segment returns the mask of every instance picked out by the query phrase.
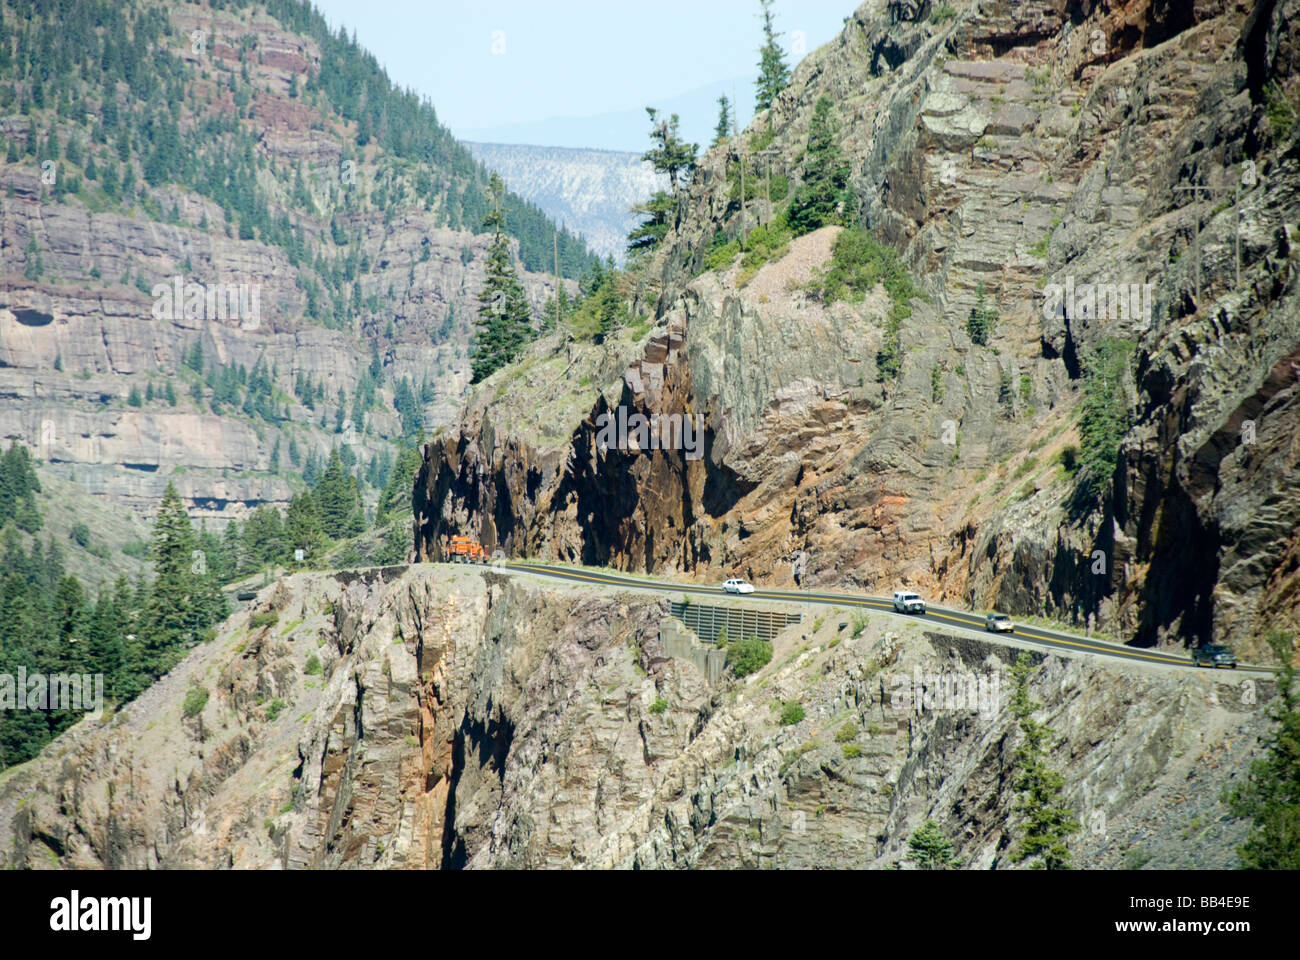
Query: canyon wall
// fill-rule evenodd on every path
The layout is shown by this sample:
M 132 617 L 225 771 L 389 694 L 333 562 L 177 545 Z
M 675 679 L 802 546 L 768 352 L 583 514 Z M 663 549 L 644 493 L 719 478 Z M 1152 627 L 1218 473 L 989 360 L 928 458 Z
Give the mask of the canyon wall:
M 713 686 L 692 659 L 669 656 L 660 633 L 668 599 L 602 589 L 545 585 L 482 570 L 418 566 L 289 576 L 264 592 L 166 677 L 118 713 L 84 720 L 30 762 L 0 774 L 0 867 L 142 868 L 905 867 L 906 837 L 927 818 L 938 821 L 967 868 L 1005 867 L 1018 822 L 1010 780 L 1014 720 L 1006 708 L 1012 647 L 971 637 L 950 636 L 890 617 L 813 611 L 776 638 L 772 663 L 742 681 L 726 675 Z M 1225 819 L 1217 793 L 1241 775 L 1263 728 L 1272 682 L 1036 653 L 1032 694 L 1045 705 L 1039 716 L 1058 732 L 1048 761 L 1067 776 L 1066 801 L 1086 828 L 1073 842 L 1077 866 L 1220 867 L 1230 865 L 1246 824 Z M 804 718 L 783 724 L 779 707 L 798 702 Z M 956 688 L 951 678 L 978 678 L 975 688 Z M 670 629 L 671 643 L 698 642 Z
M 772 136 L 773 164 L 797 190 L 811 115 L 819 97 L 830 97 L 863 225 L 899 250 L 923 294 L 897 329 L 898 375 L 883 372 L 878 359 L 893 344 L 882 287 L 858 303 L 822 304 L 808 287 L 829 265 L 837 226 L 800 237 L 754 272 L 739 262 L 706 270 L 716 231 L 751 229 L 767 215 L 761 197 L 741 212 L 735 189 L 736 143 L 704 154 L 668 237 L 632 295 L 652 325 L 633 347 L 573 357 L 563 387 L 586 397 L 544 437 L 521 425 L 524 385 L 489 381 L 471 395 L 458 422 L 428 447 L 416 490 L 416 547 L 422 557 L 440 557 L 448 533 L 469 533 L 514 555 L 692 574 L 709 581 L 740 573 L 773 585 L 792 583 L 794 559 L 806 559 L 806 582 L 884 592 L 904 584 L 951 603 L 1066 619 L 1142 645 L 1192 645 L 1215 638 L 1264 659 L 1268 630 L 1300 627 L 1295 530 L 1300 529 L 1299 298 L 1296 287 L 1297 128 L 1272 123 L 1270 76 L 1290 84 L 1299 18 L 1296 3 L 963 4 L 950 19 L 912 19 L 916 4 L 863 3 L 838 39 L 810 55 L 746 139 Z M 1109 401 L 1127 422 L 1112 471 L 1089 490 L 1065 463 L 1081 443 L 1083 403 L 1104 346 L 1124 343 L 1132 356 Z M 706 428 L 702 459 L 678 450 L 599 449 L 600 416 L 623 405 L 630 413 L 701 415 Z M 967 319 L 982 305 L 997 317 L 987 346 L 973 342 Z M 1140 295 L 1089 302 L 1072 294 L 1105 283 Z

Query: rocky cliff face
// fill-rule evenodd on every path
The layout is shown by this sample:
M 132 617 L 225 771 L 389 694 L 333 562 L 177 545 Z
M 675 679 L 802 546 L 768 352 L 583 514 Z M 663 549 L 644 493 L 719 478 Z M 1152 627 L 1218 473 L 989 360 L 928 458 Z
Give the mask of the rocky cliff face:
M 262 503 L 283 505 L 293 493 L 288 478 L 270 463 L 278 440 L 284 468 L 290 440 L 322 457 L 341 442 L 350 442 L 362 464 L 384 451 L 403 431 L 392 402 L 394 382 L 432 380 L 433 400 L 425 406 L 425 424 L 431 429 L 454 417 L 469 383 L 468 346 L 488 237 L 434 227 L 432 220 L 415 216 L 403 224 L 367 224 L 363 249 L 380 267 L 361 284 L 379 296 L 398 285 L 406 294 L 390 307 L 396 334 L 382 354 L 388 386 L 379 391 L 382 405 L 367 413 L 367 433 L 335 434 L 338 392 L 352 397 L 371 360 L 369 337 L 383 340 L 380 328 L 348 333 L 302 321 L 303 294 L 292 287 L 276 291 L 277 275 L 292 276 L 293 270 L 276 249 L 209 235 L 195 228 L 165 226 L 125 231 L 143 244 L 134 246 L 122 233 L 124 219 L 109 213 L 62 216 L 70 210 L 1 200 L 8 223 L 25 214 L 44 239 L 43 260 L 55 270 L 63 249 L 79 263 L 95 262 L 106 277 L 120 274 L 119 260 L 152 256 L 160 283 L 184 273 L 174 252 L 211 244 L 210 261 L 222 274 L 239 259 L 238 281 L 262 285 L 262 322 L 254 329 L 221 320 L 154 319 L 153 297 L 119 283 L 92 290 L 74 284 L 11 282 L 0 316 L 0 440 L 19 440 L 102 503 L 148 515 L 171 479 L 195 517 L 241 518 Z M 275 371 L 275 388 L 287 401 L 288 420 L 271 424 L 229 411 L 223 416 L 193 402 L 183 357 L 198 341 L 208 361 L 251 370 L 259 361 Z M 329 401 L 309 409 L 292 392 L 300 375 L 321 384 Z M 525 273 L 525 287 L 539 308 L 552 283 L 543 277 Z M 159 393 L 156 401 L 133 408 L 127 401 L 133 389 L 143 392 L 150 382 Z M 180 396 L 175 408 L 164 402 L 160 393 L 169 379 Z M 453 322 L 449 340 L 436 344 L 446 321 Z M 408 289 L 408 272 L 418 279 Z
M 666 180 L 636 153 L 556 147 L 466 142 L 474 156 L 500 175 L 517 194 L 537 204 L 547 215 L 583 236 L 593 251 L 602 256 L 613 256 L 620 264 L 624 259 L 628 234 L 642 219 L 630 212 L 634 205 L 645 202 L 657 189 L 667 188 Z
M 928 817 L 939 821 L 967 868 L 1007 867 L 1006 847 L 1015 830 L 1009 767 L 1017 736 L 1005 705 L 1008 646 L 935 634 L 891 619 L 814 611 L 777 638 L 773 663 L 745 681 L 709 680 L 677 631 L 661 632 L 667 601 L 582 588 L 545 587 L 486 571 L 423 566 L 291 577 L 279 582 L 150 690 L 115 716 L 83 721 L 29 764 L 0 773 L 0 867 L 138 868 L 891 866 L 903 863 L 907 835 Z M 1248 761 L 1273 689 L 1266 683 L 1052 656 L 1041 662 L 1032 690 L 1060 737 L 1050 761 L 1067 775 L 1067 799 L 1086 829 L 1074 843 L 1079 866 L 1227 866 L 1245 825 L 1225 819 L 1214 798 Z M 775 707 L 799 702 L 805 718 L 782 725 Z M 254 627 L 250 615 L 272 611 L 279 621 Z
M 186 162 L 203 163 L 222 150 L 224 169 L 236 169 L 241 154 L 256 172 L 234 203 L 255 187 L 266 225 L 253 227 L 201 191 L 172 182 L 178 159 L 147 183 L 145 168 L 164 138 L 117 133 L 113 125 L 142 105 L 135 86 L 119 85 L 111 95 L 69 78 L 87 113 L 35 109 L 29 84 L 16 83 L 0 110 L 0 180 L 0 442 L 21 441 L 99 504 L 148 515 L 171 479 L 196 517 L 239 518 L 261 503 L 287 503 L 297 471 L 287 458 L 291 440 L 304 457 L 346 442 L 363 467 L 405 433 L 392 403 L 399 381 L 430 387 L 421 404 L 426 428 L 452 420 L 470 380 L 467 353 L 488 238 L 461 227 L 460 190 L 481 192 L 468 155 L 430 157 L 420 169 L 366 138 L 323 96 L 302 87 L 323 62 L 320 42 L 252 7 L 140 3 L 122 11 L 122 21 L 143 32 L 145 17 L 159 15 L 167 29 L 138 70 L 165 73 L 171 56 L 182 83 L 167 87 L 178 134 L 203 150 Z M 250 371 L 265 364 L 280 417 L 258 418 L 227 407 L 219 413 L 190 395 L 198 379 L 182 363 L 197 342 L 207 363 Z M 205 286 L 244 285 L 257 296 L 257 316 L 164 310 L 154 286 L 170 287 L 176 279 Z M 348 397 L 347 419 L 374 346 L 382 367 L 381 382 L 363 428 L 336 433 L 339 392 Z M 74 148 L 119 171 L 112 194 L 67 159 Z M 525 290 L 538 311 L 554 287 L 552 277 L 522 271 Z M 309 410 L 296 388 L 308 378 L 324 393 Z M 421 196 L 412 184 L 424 177 L 439 191 L 438 203 Z M 132 407 L 127 398 L 151 385 L 158 398 Z M 124 198 L 121 182 L 127 170 L 141 186 Z M 161 395 L 169 381 L 178 398 L 172 406 Z M 46 160 L 52 139 L 63 152 Z M 61 192 L 67 181 L 80 183 L 78 192 Z
M 761 200 L 740 211 L 726 175 L 740 153 L 737 143 L 704 156 L 670 236 L 633 295 L 656 323 L 637 353 L 574 366 L 570 377 L 590 382 L 588 414 L 558 424 L 562 438 L 541 441 L 513 430 L 507 409 L 494 410 L 490 383 L 469 404 L 456 429 L 428 448 L 417 492 L 417 550 L 435 558 L 448 531 L 470 532 L 515 554 L 720 577 L 737 571 L 773 584 L 790 582 L 792 558 L 806 556 L 809 582 L 886 590 L 903 582 L 953 602 L 1068 618 L 1144 645 L 1228 641 L 1261 658 L 1267 629 L 1298 625 L 1295 530 L 1300 526 L 1296 352 L 1300 339 L 1295 249 L 1298 127 L 1274 123 L 1268 114 L 1289 109 L 1300 7 L 1285 1 L 1256 4 L 959 4 L 954 18 L 915 18 L 917 4 L 864 3 L 837 40 L 811 55 L 745 140 L 751 150 L 770 124 L 778 169 L 797 187 L 814 102 L 832 99 L 863 223 L 900 251 L 929 300 L 915 300 L 898 333 L 902 369 L 891 378 L 876 363 L 888 335 L 883 289 L 856 305 L 823 306 L 802 289 L 829 260 L 834 226 L 801 238 L 755 274 L 738 266 L 699 274 L 716 231 L 751 227 L 766 214 Z M 1129 343 L 1134 360 L 1113 401 L 1131 422 L 1101 496 L 1084 496 L 1058 456 L 1077 442 L 1085 372 L 1104 342 Z M 703 415 L 705 456 L 600 449 L 597 418 L 622 404 L 629 412 Z M 982 290 L 998 317 L 988 346 L 973 343 L 966 326 Z

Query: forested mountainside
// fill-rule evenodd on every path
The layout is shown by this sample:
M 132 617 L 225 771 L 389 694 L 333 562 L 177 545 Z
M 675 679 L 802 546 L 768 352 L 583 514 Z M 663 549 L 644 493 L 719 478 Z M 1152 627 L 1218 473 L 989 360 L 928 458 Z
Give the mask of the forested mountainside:
M 237 519 L 263 503 L 283 507 L 338 445 L 371 502 L 386 481 L 399 442 L 452 417 L 469 380 L 468 347 L 489 241 L 482 224 L 489 209 L 487 172 L 438 122 L 432 104 L 393 86 L 376 61 L 351 38 L 333 33 L 309 3 L 90 2 L 0 4 L 0 440 L 19 440 L 103 505 L 150 514 L 170 481 L 197 518 Z M 576 278 L 595 261 L 579 239 L 513 193 L 501 203 L 529 301 L 539 313 L 554 286 L 555 247 L 562 275 Z
M 632 210 L 665 185 L 665 178 L 637 153 L 526 145 L 467 142 L 465 146 L 490 169 L 498 171 L 509 187 L 542 209 L 550 217 L 581 236 L 598 256 L 611 256 L 620 264 L 624 261 L 628 235 L 640 220 Z
M 0 6 L 0 499 L 14 508 L 0 510 L 0 653 L 8 673 L 102 673 L 111 702 L 126 702 L 166 671 L 232 609 L 223 586 L 280 568 L 405 561 L 410 549 L 407 516 L 416 442 L 453 416 L 473 375 L 470 342 L 485 290 L 512 280 L 518 339 L 542 319 L 559 283 L 576 294 L 576 278 L 603 267 L 580 239 L 499 183 L 440 125 L 431 103 L 393 86 L 377 61 L 305 3 L 5 2 Z M 29 758 L 76 716 L 58 712 L 0 715 L 0 767 Z
M 416 499 L 419 555 L 438 558 L 448 533 L 466 532 L 507 553 L 648 571 L 684 571 L 712 581 L 738 572 L 772 584 L 793 583 L 796 560 L 806 568 L 804 583 L 886 592 L 902 583 L 964 607 L 1049 616 L 1143 645 L 1230 641 L 1245 655 L 1269 658 L 1268 632 L 1300 624 L 1300 419 L 1300 320 L 1293 235 L 1299 218 L 1295 2 L 1175 4 L 1058 2 L 929 4 L 888 1 L 860 5 L 839 37 L 804 60 L 740 137 L 727 136 L 693 160 L 664 128 L 659 160 L 678 177 L 646 219 L 644 256 L 616 281 L 626 313 L 606 311 L 609 328 L 634 327 L 639 337 L 587 354 L 536 397 L 507 370 L 472 393 L 456 427 L 427 447 Z M 601 415 L 621 407 L 630 413 L 702 416 L 705 455 L 600 440 Z M 545 370 L 555 345 L 539 343 L 520 370 Z

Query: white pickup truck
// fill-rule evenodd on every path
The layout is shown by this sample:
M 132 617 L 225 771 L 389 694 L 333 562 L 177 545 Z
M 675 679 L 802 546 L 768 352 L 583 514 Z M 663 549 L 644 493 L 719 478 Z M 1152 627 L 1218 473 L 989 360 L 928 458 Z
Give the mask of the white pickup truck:
M 925 601 L 917 594 L 911 591 L 897 590 L 893 592 L 893 607 L 895 611 L 903 613 L 917 613 L 924 614 L 926 610 Z

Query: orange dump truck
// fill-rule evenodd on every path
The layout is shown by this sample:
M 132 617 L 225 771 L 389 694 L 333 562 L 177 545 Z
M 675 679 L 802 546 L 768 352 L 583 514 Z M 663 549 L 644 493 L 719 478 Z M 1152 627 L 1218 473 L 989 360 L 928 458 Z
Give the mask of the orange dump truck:
M 468 562 L 481 563 L 485 562 L 485 551 L 481 544 L 464 535 L 454 535 L 450 537 L 448 554 L 452 562 Z

